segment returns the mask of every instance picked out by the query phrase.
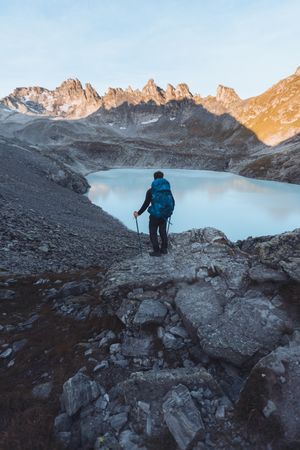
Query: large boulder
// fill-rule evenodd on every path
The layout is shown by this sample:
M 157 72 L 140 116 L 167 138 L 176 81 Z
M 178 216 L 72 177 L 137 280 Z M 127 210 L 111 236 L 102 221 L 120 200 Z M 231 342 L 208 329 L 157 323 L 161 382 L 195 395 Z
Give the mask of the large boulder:
M 291 325 L 286 314 L 277 308 L 262 294 L 257 291 L 249 291 L 242 297 L 229 298 L 217 292 L 211 283 L 198 283 L 191 285 L 186 285 L 179 289 L 175 298 L 175 304 L 186 326 L 192 337 L 197 336 L 204 351 L 213 358 L 225 360 L 238 366 L 248 363 L 253 365 L 261 357 L 268 353 L 278 346 L 284 334 L 291 331 Z
M 157 261 L 156 258 L 149 258 L 148 254 L 140 256 L 134 259 L 126 260 L 112 266 L 106 275 L 101 295 L 105 298 L 110 300 L 119 295 L 123 295 L 138 287 L 150 290 L 169 283 L 176 283 L 202 281 L 209 277 L 220 275 L 226 284 L 227 288 L 237 293 L 245 292 L 248 282 L 249 257 L 230 242 L 223 233 L 212 228 L 193 230 L 172 236 L 172 251 Z
M 297 282 L 300 282 L 300 227 L 292 232 L 289 232 L 277 235 L 268 240 L 257 245 L 257 249 L 259 256 L 261 262 L 275 269 L 281 269 L 289 275 L 291 279 Z
M 85 406 L 89 403 L 94 400 L 100 395 L 101 391 L 101 387 L 96 381 L 90 380 L 90 378 L 80 371 L 70 378 L 64 383 L 63 388 L 63 392 L 61 398 L 62 404 L 64 407 L 68 416 L 72 416 L 78 412 L 81 407 Z
M 145 299 L 141 304 L 134 318 L 133 323 L 136 325 L 143 326 L 151 324 L 155 324 L 159 325 L 163 323 L 164 319 L 168 312 L 167 308 L 161 301 L 150 299 Z
M 289 344 L 283 347 L 279 347 L 261 360 L 254 366 L 240 395 L 238 406 L 241 415 L 247 418 L 249 424 L 252 420 L 256 428 L 264 431 L 264 435 L 271 441 L 276 443 L 273 449 L 281 449 L 285 448 L 294 449 L 300 448 L 300 360 L 300 335 L 297 331 Z
M 279 345 L 283 336 L 287 333 L 291 333 L 291 325 L 286 314 L 274 307 L 270 301 L 263 295 L 256 292 L 250 292 L 242 298 L 235 298 L 228 303 L 221 314 L 217 314 L 209 320 L 203 322 L 198 329 L 198 335 L 200 344 L 205 352 L 212 357 L 218 359 L 222 359 L 238 366 L 245 364 L 253 364 Z
M 222 314 L 223 310 L 222 304 L 223 300 L 209 283 L 198 283 L 182 286 L 175 298 L 175 303 L 178 310 L 188 331 L 193 337 L 197 336 L 197 332 L 200 325 L 209 322 Z

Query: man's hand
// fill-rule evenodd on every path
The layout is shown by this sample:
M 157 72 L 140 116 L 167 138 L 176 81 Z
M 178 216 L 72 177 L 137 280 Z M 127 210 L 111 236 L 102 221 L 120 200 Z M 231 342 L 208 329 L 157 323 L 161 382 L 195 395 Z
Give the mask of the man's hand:
M 133 214 L 136 219 L 139 215 L 137 211 L 134 211 Z

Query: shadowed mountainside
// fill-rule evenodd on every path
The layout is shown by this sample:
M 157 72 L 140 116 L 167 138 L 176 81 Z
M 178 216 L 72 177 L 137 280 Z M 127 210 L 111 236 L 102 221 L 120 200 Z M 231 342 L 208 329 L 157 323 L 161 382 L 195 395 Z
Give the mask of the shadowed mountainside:
M 299 146 L 299 141 L 296 136 L 274 147 L 267 146 L 260 141 L 253 132 L 241 124 L 228 113 L 213 114 L 201 105 L 196 105 L 192 99 L 171 102 L 159 106 L 152 101 L 135 105 L 124 103 L 115 108 L 107 109 L 101 108 L 86 118 L 75 120 L 56 120 L 46 117 L 24 115 L 0 106 L 0 134 L 7 139 L 26 144 L 54 159 L 59 160 L 77 172 L 83 174 L 109 167 L 176 167 L 228 171 L 244 174 L 251 177 L 264 178 L 299 183 L 299 169 L 297 153 Z M 263 165 L 262 161 L 268 161 L 268 165 Z
M 196 105 L 201 105 L 213 114 L 218 115 L 230 114 L 239 122 L 256 134 L 260 140 L 267 144 L 275 145 L 284 140 L 293 136 L 300 131 L 300 113 L 299 109 L 300 95 L 300 72 L 299 67 L 294 74 L 280 81 L 260 95 L 243 100 L 237 94 L 234 89 L 219 85 L 215 96 L 202 97 L 201 95 L 191 93 L 187 84 L 183 83 L 178 84 L 176 88 L 169 83 L 165 90 L 156 85 L 153 79 L 149 80 L 142 90 L 133 90 L 130 86 L 126 89 L 118 88 L 109 88 L 102 98 L 88 82 L 84 88 L 78 79 L 70 79 L 65 81 L 53 91 L 41 87 L 17 88 L 0 102 L 8 108 L 27 114 L 36 115 L 44 115 L 55 118 L 75 119 L 85 117 L 99 109 L 110 110 L 118 107 L 125 103 L 132 106 L 150 102 L 156 105 L 166 105 L 170 102 L 181 102 L 187 100 Z

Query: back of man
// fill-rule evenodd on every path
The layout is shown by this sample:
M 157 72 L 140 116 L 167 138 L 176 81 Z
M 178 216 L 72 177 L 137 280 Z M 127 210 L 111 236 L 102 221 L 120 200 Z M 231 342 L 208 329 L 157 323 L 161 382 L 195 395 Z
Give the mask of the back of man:
M 170 183 L 164 178 L 164 174 L 160 171 L 154 172 L 154 180 L 152 183 L 151 188 L 147 191 L 145 200 L 140 210 L 134 212 L 134 216 L 137 217 L 143 213 L 147 208 L 150 215 L 149 218 L 149 230 L 150 238 L 153 248 L 153 252 L 149 252 L 150 256 L 160 256 L 163 254 L 167 254 L 168 244 L 167 229 L 167 220 L 172 214 L 174 209 L 175 203 L 171 190 Z M 161 248 L 159 245 L 157 234 L 158 229 L 161 240 Z M 149 208 L 148 207 L 151 202 L 151 206 Z

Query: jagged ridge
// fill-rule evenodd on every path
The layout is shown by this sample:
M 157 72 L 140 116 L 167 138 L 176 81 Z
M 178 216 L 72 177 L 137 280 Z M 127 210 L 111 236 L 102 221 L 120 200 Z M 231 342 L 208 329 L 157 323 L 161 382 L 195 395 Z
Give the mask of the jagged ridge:
M 133 90 L 131 86 L 126 89 L 110 87 L 102 98 L 88 82 L 84 89 L 78 79 L 70 79 L 65 81 L 58 87 L 52 91 L 41 87 L 17 88 L 0 102 L 10 108 L 26 114 L 44 115 L 56 118 L 72 119 L 86 117 L 101 108 L 108 110 L 116 108 L 125 103 L 136 105 L 149 102 L 158 105 L 164 105 L 170 102 L 188 101 L 204 107 L 210 112 L 217 115 L 228 113 L 243 125 L 255 133 L 262 142 L 274 145 L 299 133 L 300 129 L 300 112 L 299 108 L 300 96 L 300 69 L 298 68 L 294 74 L 280 81 L 262 94 L 245 100 L 241 99 L 235 91 L 231 88 L 219 85 L 215 96 L 202 97 L 198 94 L 192 94 L 186 83 L 180 83 L 175 87 L 169 83 L 165 90 L 156 85 L 153 79 L 149 80 L 141 90 Z

